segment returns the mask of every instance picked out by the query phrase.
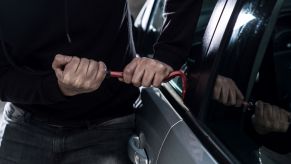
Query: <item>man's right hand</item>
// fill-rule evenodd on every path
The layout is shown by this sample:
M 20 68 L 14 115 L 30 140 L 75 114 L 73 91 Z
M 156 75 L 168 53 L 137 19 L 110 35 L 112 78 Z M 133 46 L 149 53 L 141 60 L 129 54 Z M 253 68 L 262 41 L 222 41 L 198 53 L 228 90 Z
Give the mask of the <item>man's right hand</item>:
M 101 61 L 99 62 L 92 60 L 84 58 L 80 58 L 71 56 L 67 56 L 58 54 L 56 55 L 52 64 L 52 67 L 57 77 L 60 89 L 65 96 L 74 96 L 79 94 L 88 93 L 92 92 L 98 89 L 105 78 L 106 74 L 106 68 L 105 64 Z

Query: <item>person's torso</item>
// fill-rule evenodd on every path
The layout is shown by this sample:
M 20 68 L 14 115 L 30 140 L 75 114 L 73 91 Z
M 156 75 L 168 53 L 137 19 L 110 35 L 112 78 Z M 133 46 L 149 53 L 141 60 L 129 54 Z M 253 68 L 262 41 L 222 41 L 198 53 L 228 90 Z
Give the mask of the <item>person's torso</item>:
M 57 53 L 60 53 L 93 59 L 106 61 L 110 59 L 114 49 L 118 44 L 118 38 L 122 35 L 124 43 L 128 41 L 128 36 L 121 33 L 127 33 L 127 21 L 126 0 L 108 0 L 104 1 L 100 0 L 41 0 L 27 0 L 23 1 L 17 0 L 2 0 L 0 3 L 0 24 L 5 42 L 9 53 L 16 63 L 37 69 L 50 69 L 53 58 Z M 121 48 L 124 48 L 128 45 L 124 44 Z
M 62 54 L 88 58 L 104 62 L 110 70 L 121 71 L 128 62 L 132 59 L 133 55 L 130 50 L 128 26 L 128 13 L 126 4 L 126 0 L 28 0 L 0 0 L 0 26 L 2 33 L 2 38 L 8 51 L 8 55 L 16 65 L 26 71 L 33 70 L 33 72 L 43 72 L 52 71 L 51 66 L 53 60 L 56 54 Z M 128 103 L 132 103 L 134 96 L 126 96 L 127 92 L 131 90 L 136 90 L 129 86 L 125 86 L 116 80 L 105 80 L 100 89 L 94 93 L 77 96 L 69 99 L 65 102 L 46 106 L 38 105 L 30 105 L 18 104 L 32 112 L 39 113 L 40 109 L 43 114 L 50 114 L 52 118 L 56 115 L 64 115 L 69 119 L 73 119 L 78 116 L 85 115 L 94 117 L 90 111 L 95 110 L 95 114 L 102 116 L 114 113 L 112 110 L 117 110 L 117 116 L 123 109 L 115 109 L 114 103 L 117 107 L 126 102 L 121 102 L 117 96 L 119 94 L 128 98 Z M 138 92 L 134 91 L 134 95 Z M 117 92 L 118 94 L 112 93 Z

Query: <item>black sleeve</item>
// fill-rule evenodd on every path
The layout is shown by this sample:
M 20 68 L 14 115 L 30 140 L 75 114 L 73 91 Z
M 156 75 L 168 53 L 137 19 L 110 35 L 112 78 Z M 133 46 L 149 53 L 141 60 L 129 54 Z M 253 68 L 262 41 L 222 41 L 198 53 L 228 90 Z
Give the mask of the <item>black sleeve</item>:
M 202 0 L 167 0 L 165 7 L 165 15 L 166 19 L 164 23 L 162 33 L 154 47 L 155 53 L 154 58 L 168 64 L 174 68 L 172 69 L 178 69 L 184 64 L 187 57 L 189 53 L 193 39 L 196 25 L 198 21 L 199 16 L 202 4 Z
M 22 71 L 11 66 L 5 56 L 2 48 L 0 45 L 0 100 L 14 103 L 25 104 L 50 104 L 61 101 L 64 101 L 66 98 L 61 92 L 58 86 L 57 79 L 53 73 L 49 75 L 34 75 L 24 71 Z

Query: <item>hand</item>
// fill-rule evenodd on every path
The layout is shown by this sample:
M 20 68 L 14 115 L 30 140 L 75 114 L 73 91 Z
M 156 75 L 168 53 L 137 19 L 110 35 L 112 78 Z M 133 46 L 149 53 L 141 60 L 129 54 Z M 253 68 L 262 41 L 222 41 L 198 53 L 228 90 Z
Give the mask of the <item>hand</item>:
M 94 91 L 98 89 L 103 81 L 106 75 L 106 66 L 102 61 L 98 62 L 84 58 L 80 58 L 76 57 L 61 55 L 56 55 L 54 60 L 52 64 L 52 68 L 53 68 L 57 77 L 60 89 L 65 96 L 72 96 L 85 93 L 89 93 Z
M 244 101 L 244 97 L 240 90 L 238 88 L 233 80 L 229 78 L 219 75 L 218 74 L 214 88 L 214 94 L 213 92 L 214 99 L 223 104 L 228 106 L 232 106 L 239 107 L 243 105 Z
M 252 118 L 252 122 L 257 133 L 262 134 L 262 135 L 267 134 L 271 132 L 287 132 L 289 126 L 289 122 L 288 120 L 290 116 L 290 114 L 285 110 L 276 106 L 260 101 L 256 101 L 256 106 L 255 113 Z
M 119 80 L 123 81 L 128 84 L 132 83 L 134 86 L 138 87 L 142 86 L 147 87 L 151 86 L 151 85 L 155 87 L 159 87 L 163 81 L 173 70 L 170 66 L 157 60 L 152 59 L 143 57 L 144 58 L 137 57 L 131 61 L 125 68 L 123 72 L 123 79 Z

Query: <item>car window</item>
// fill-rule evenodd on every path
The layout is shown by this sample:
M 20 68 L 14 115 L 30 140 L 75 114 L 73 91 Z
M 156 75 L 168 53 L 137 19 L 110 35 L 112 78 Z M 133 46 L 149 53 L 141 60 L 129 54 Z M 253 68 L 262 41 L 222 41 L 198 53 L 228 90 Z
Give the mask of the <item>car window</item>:
M 278 9 L 280 1 L 264 0 L 257 0 L 244 2 L 236 20 L 233 25 L 231 30 L 231 34 L 224 49 L 218 66 L 217 75 L 214 81 L 212 89 L 213 93 L 208 99 L 208 106 L 203 110 L 203 114 L 197 117 L 200 119 L 206 130 L 215 142 L 226 152 L 230 153 L 237 159 L 243 163 L 251 164 L 256 163 L 287 163 L 291 161 L 288 155 L 283 155 L 279 153 L 287 153 L 282 143 L 285 135 L 271 132 L 263 135 L 257 132 L 258 127 L 262 127 L 263 117 L 257 117 L 254 119 L 258 106 L 254 106 L 259 99 L 271 105 L 285 105 L 284 109 L 288 110 L 288 99 L 285 94 L 279 95 L 278 85 L 278 81 L 285 82 L 287 87 L 280 90 L 287 91 L 291 83 L 286 81 L 291 74 L 287 69 L 290 62 L 287 62 L 286 56 L 281 58 L 273 55 L 283 52 L 274 49 L 274 42 L 276 42 L 276 37 L 271 37 L 271 41 L 269 41 L 272 31 L 271 25 L 276 17 L 273 8 Z M 284 76 L 282 76 L 283 80 L 277 76 L 283 72 L 279 69 L 285 70 Z M 282 49 L 285 55 L 288 54 L 290 59 L 290 51 L 286 51 Z M 224 96 L 233 94 L 237 98 L 233 100 L 230 96 Z M 237 104 L 241 104 L 240 107 L 233 106 L 232 103 Z M 239 98 L 239 92 L 241 92 L 243 98 Z M 272 125 L 269 129 L 276 128 Z M 285 68 L 277 68 L 283 66 L 284 64 Z M 267 120 L 267 125 L 271 120 Z M 216 96 L 215 93 L 221 93 Z M 287 37 L 290 33 L 286 33 Z M 278 147 L 280 142 L 282 145 Z M 237 103 L 241 100 L 242 103 Z M 228 94 L 221 94 L 224 92 Z
M 184 71 L 188 70 L 187 69 L 187 65 L 191 65 L 195 64 L 195 58 L 200 51 L 202 44 L 202 38 L 208 23 L 210 19 L 210 17 L 217 1 L 218 0 L 204 0 L 203 3 L 199 18 L 194 36 L 194 37 L 190 54 L 186 63 L 182 66 L 181 70 Z M 182 96 L 182 79 L 178 77 L 169 82 L 174 89 L 178 94 Z
M 209 20 L 214 7 L 217 1 L 218 0 L 204 0 L 199 18 L 197 27 L 196 31 L 206 30 L 205 29 Z M 156 9 L 154 12 L 154 16 L 150 24 L 150 29 L 156 31 L 160 32 L 162 29 L 162 27 L 164 19 L 163 14 L 165 2 L 165 0 L 158 0 L 157 3 Z
M 158 0 L 157 3 L 156 8 L 153 13 L 153 15 L 154 15 L 152 20 L 151 20 L 149 28 L 150 28 L 149 30 L 156 32 L 160 32 L 162 29 L 163 24 L 164 20 L 163 14 L 165 2 L 165 0 Z

